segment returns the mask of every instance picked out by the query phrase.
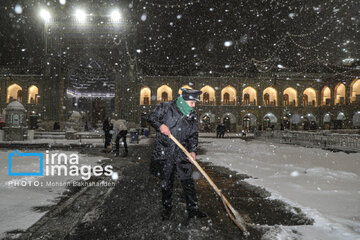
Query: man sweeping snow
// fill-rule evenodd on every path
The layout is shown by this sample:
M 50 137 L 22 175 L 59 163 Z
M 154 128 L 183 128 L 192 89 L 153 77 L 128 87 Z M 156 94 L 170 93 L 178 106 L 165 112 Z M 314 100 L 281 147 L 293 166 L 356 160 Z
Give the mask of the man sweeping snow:
M 170 134 L 180 141 L 183 146 L 189 151 L 191 156 L 195 159 L 197 154 L 195 154 L 198 142 L 198 122 L 197 115 L 193 108 L 195 107 L 196 101 L 199 101 L 199 97 L 202 92 L 197 90 L 186 89 L 182 89 L 182 94 L 175 100 L 171 102 L 165 102 L 158 105 L 150 114 L 147 121 L 156 129 L 156 137 L 155 144 L 151 161 L 151 172 L 161 179 L 162 199 L 163 208 L 162 215 L 162 220 L 167 220 L 171 217 L 173 185 L 175 172 L 178 175 L 184 192 L 189 219 L 200 217 L 206 217 L 206 215 L 199 210 L 197 203 L 196 191 L 192 177 L 192 164 L 188 161 L 186 156 L 180 148 L 169 138 Z

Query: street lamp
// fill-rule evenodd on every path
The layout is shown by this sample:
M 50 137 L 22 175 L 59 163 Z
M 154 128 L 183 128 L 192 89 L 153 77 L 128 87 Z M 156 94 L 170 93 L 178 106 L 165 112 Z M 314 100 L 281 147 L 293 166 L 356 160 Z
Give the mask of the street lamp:
M 85 11 L 81 9 L 77 9 L 75 12 L 75 17 L 78 21 L 83 23 L 84 22 L 86 21 L 87 15 Z
M 112 22 L 119 22 L 121 18 L 121 14 L 119 10 L 117 9 L 113 9 L 115 10 L 112 10 L 110 14 L 110 18 Z
M 48 25 L 47 25 L 51 17 L 51 15 L 49 11 L 45 9 L 40 9 L 39 15 L 44 22 L 43 36 L 44 40 L 44 46 L 45 44 L 44 48 L 45 56 L 47 53 L 47 36 L 48 28 L 47 30 Z

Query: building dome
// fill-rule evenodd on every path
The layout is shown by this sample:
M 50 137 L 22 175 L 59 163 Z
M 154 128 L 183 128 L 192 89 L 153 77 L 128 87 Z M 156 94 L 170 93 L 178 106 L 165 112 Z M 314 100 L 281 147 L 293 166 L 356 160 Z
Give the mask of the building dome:
M 15 100 L 16 101 L 13 101 L 7 105 L 6 110 L 7 111 L 17 110 L 21 110 L 25 111 L 25 109 L 23 105 L 19 102 Z

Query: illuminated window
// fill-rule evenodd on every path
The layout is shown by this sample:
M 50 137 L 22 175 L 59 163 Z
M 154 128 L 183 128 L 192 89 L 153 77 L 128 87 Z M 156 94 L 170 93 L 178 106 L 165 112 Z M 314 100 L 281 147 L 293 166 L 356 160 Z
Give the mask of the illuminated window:
M 256 90 L 252 87 L 248 87 L 244 89 L 242 93 L 242 105 L 257 105 L 257 94 Z
M 140 92 L 140 105 L 150 105 L 151 103 L 151 91 L 149 87 L 143 87 Z
M 316 91 L 312 88 L 307 88 L 303 93 L 303 106 L 317 106 L 317 95 Z
M 172 101 L 172 89 L 166 85 L 163 85 L 157 89 L 157 101 L 159 102 Z
M 221 92 L 221 94 L 222 100 L 221 98 L 222 105 L 236 105 L 236 92 L 235 88 L 231 86 L 226 86 L 228 87 L 223 88 Z
M 335 92 L 334 90 L 335 96 L 335 105 L 340 104 L 345 104 L 345 85 L 341 83 L 339 83 L 335 88 Z
M 39 94 L 38 87 L 37 87 L 33 85 L 28 88 L 28 103 L 31 104 L 37 104 L 38 102 L 38 98 Z
M 215 105 L 215 89 L 208 85 L 201 89 L 202 93 L 200 96 L 200 100 L 203 104 L 210 105 Z
M 322 90 L 321 95 L 321 105 L 330 105 L 331 95 L 331 89 L 329 87 L 325 86 Z
M 19 85 L 15 84 L 13 84 L 7 88 L 7 103 L 9 103 L 14 100 L 16 100 L 20 102 L 22 102 L 22 89 Z
M 350 102 L 353 103 L 353 102 L 360 103 L 360 79 L 356 79 L 351 83 L 350 90 Z
M 263 100 L 264 100 L 263 104 L 266 106 L 278 106 L 278 100 L 277 102 L 278 96 L 278 94 L 276 89 L 272 87 L 267 87 L 263 92 Z
M 289 87 L 290 88 L 286 88 L 283 93 L 284 93 L 283 98 L 283 105 L 286 106 L 297 106 L 297 99 L 298 99 L 297 95 L 297 91 L 293 88 Z

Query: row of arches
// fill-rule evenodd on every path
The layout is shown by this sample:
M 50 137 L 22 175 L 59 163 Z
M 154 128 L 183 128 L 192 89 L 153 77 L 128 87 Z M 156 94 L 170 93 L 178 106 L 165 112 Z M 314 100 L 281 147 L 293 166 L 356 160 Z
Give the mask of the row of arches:
M 320 124 L 322 129 L 330 129 L 331 126 L 336 129 L 343 128 L 346 120 L 351 120 L 353 128 L 360 127 L 360 110 L 351 115 L 347 115 L 341 111 L 336 114 L 326 113 L 318 120 L 311 112 L 303 115 L 296 113 L 287 113 L 283 116 L 277 116 L 273 113 L 269 112 L 258 118 L 255 114 L 250 112 L 243 115 L 241 121 L 242 129 L 246 130 L 274 128 L 275 129 L 298 129 L 299 125 L 305 130 L 316 130 Z M 217 118 L 212 112 L 205 112 L 200 117 L 200 130 L 206 132 L 210 132 L 215 129 L 216 119 L 219 119 L 226 129 L 231 132 L 236 131 L 237 127 L 236 128 L 237 119 L 233 113 L 226 113 Z
M 301 106 L 308 106 L 331 105 L 333 101 L 333 105 L 345 104 L 346 88 L 343 83 L 338 83 L 333 90 L 333 93 L 329 86 L 325 86 L 322 88 L 319 102 L 318 93 L 314 88 L 310 87 L 305 89 L 302 93 L 302 97 Z M 280 101 L 279 97 L 278 90 L 273 87 L 269 87 L 262 91 L 262 106 L 279 106 L 279 102 L 281 101 L 283 106 L 299 106 L 298 91 L 290 86 L 283 91 L 282 99 Z M 173 100 L 173 91 L 168 85 L 162 85 L 157 90 L 156 96 L 152 96 L 151 89 L 145 85 L 140 91 L 140 105 L 150 105 L 152 101 L 161 102 Z M 255 106 L 259 105 L 258 100 L 258 95 L 257 91 L 254 87 L 248 86 L 242 90 L 241 97 L 241 104 L 244 106 Z M 229 85 L 221 90 L 221 105 L 237 105 L 237 90 L 232 86 Z M 207 85 L 201 88 L 202 93 L 200 96 L 201 103 L 207 105 L 216 105 L 215 90 L 213 86 Z M 360 102 L 360 79 L 355 79 L 351 84 L 349 97 L 350 103 L 356 102 Z M 178 90 L 181 95 L 181 88 L 187 88 L 192 89 L 189 85 L 184 85 Z
M 15 100 L 22 102 L 23 100 L 23 88 L 17 84 L 15 83 L 14 83 L 7 88 L 6 95 L 6 102 L 9 103 Z M 40 95 L 39 94 L 39 90 L 37 86 L 33 85 L 27 89 L 27 98 L 26 100 L 28 104 L 38 104 Z

